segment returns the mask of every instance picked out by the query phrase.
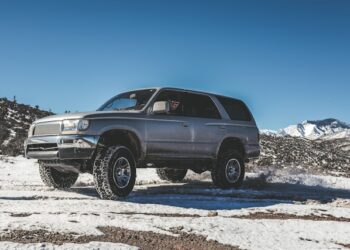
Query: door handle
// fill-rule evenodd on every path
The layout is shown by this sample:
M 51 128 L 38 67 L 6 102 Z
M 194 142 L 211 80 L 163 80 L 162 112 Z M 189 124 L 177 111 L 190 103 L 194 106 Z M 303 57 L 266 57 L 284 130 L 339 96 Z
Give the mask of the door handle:
M 183 127 L 188 127 L 189 125 L 188 124 L 184 122 L 183 125 Z
M 219 129 L 226 129 L 226 126 L 224 125 L 219 125 Z

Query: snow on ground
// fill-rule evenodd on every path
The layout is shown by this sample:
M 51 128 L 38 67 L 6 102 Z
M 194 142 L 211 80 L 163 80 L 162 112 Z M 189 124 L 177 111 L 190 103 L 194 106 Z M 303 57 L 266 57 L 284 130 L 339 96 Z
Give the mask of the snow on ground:
M 245 249 L 342 249 L 344 244 L 350 244 L 350 180 L 346 178 L 302 174 L 292 175 L 285 172 L 249 174 L 243 188 L 239 190 L 221 190 L 212 186 L 208 173 L 194 177 L 193 173 L 188 175 L 190 180 L 180 184 L 165 183 L 158 178 L 154 169 L 137 169 L 137 184 L 129 197 L 116 201 L 108 201 L 99 199 L 94 189 L 91 176 L 87 174 L 81 175 L 75 186 L 70 191 L 59 191 L 43 186 L 39 176 L 37 163 L 33 160 L 28 160 L 21 157 L 3 157 L 0 161 L 0 234 L 16 229 L 31 230 L 42 229 L 54 232 L 75 233 L 82 235 L 96 235 L 103 234 L 96 228 L 103 226 L 119 227 L 139 231 L 151 231 L 174 236 L 173 228 L 179 228 L 186 233 L 201 235 L 213 240 Z M 0 242 L 0 249 L 18 247 L 22 248 L 41 249 L 39 244 L 32 244 L 19 245 L 15 243 Z M 96 244 L 108 244 L 106 243 L 90 243 L 73 247 L 89 248 Z M 54 249 L 55 245 L 48 244 L 46 249 Z M 100 248 L 113 248 L 111 244 Z M 70 244 L 62 247 L 72 249 Z

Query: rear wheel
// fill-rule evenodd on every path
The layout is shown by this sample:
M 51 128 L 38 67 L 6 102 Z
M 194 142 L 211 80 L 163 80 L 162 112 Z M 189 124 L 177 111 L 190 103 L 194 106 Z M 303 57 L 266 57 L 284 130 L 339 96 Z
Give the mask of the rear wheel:
M 45 165 L 45 163 L 40 162 L 39 167 L 40 176 L 43 182 L 46 186 L 57 188 L 69 188 L 74 185 L 79 175 L 78 173 L 69 172 L 69 173 L 65 172 L 61 172 L 52 167 L 49 167 Z
M 225 149 L 219 154 L 217 163 L 211 173 L 212 179 L 214 184 L 218 187 L 223 189 L 234 188 L 238 188 L 242 185 L 245 173 L 245 169 L 244 162 L 242 155 L 236 150 L 229 149 Z
M 187 173 L 187 169 L 180 169 L 162 168 L 158 168 L 157 171 L 157 175 L 158 175 L 160 179 L 172 182 L 180 182 L 183 180 Z
M 136 163 L 133 155 L 131 151 L 127 148 L 123 146 L 112 146 L 100 151 L 97 155 L 95 162 L 94 161 L 93 174 L 95 187 L 98 193 L 102 199 L 116 199 L 127 196 L 133 189 L 135 183 L 136 177 Z

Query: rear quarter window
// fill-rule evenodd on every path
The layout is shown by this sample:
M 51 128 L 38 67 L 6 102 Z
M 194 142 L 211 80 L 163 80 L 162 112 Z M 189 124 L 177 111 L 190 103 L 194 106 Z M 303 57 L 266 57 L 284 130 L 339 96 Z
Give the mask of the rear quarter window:
M 186 93 L 185 96 L 185 115 L 187 116 L 203 118 L 214 119 L 221 119 L 220 113 L 219 112 L 217 108 L 209 96 L 191 93 Z
M 228 114 L 231 120 L 240 121 L 251 121 L 252 119 L 250 112 L 247 107 L 242 101 L 229 98 L 225 97 L 217 96 L 217 98 L 220 102 Z

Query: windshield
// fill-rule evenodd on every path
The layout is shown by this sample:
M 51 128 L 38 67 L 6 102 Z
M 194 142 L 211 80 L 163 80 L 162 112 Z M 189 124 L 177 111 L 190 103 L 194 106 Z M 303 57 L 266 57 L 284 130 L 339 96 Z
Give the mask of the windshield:
M 106 103 L 100 108 L 99 107 L 98 111 L 109 111 L 130 110 L 140 110 L 146 105 L 153 94 L 156 90 L 154 89 L 146 89 L 144 90 L 140 90 L 123 93 L 113 98 Z

